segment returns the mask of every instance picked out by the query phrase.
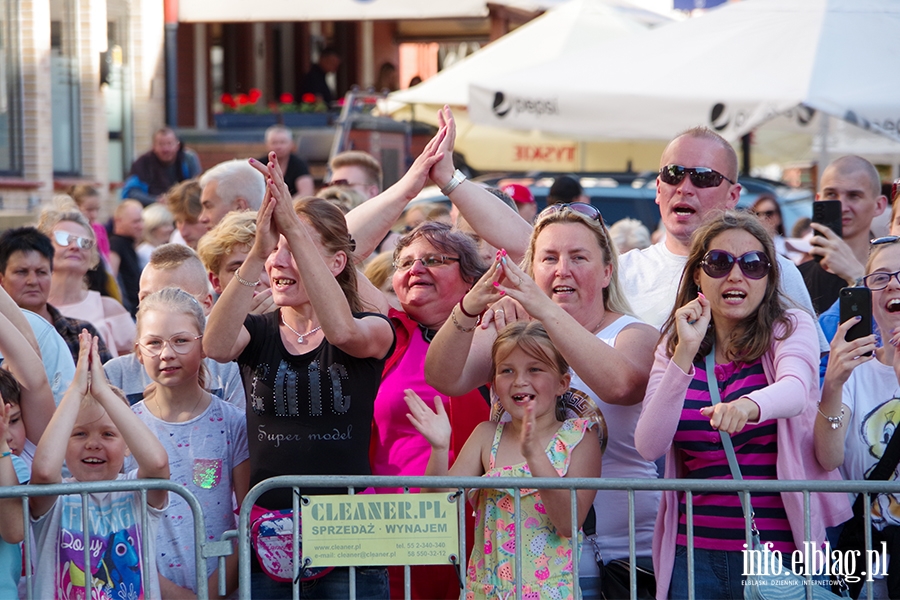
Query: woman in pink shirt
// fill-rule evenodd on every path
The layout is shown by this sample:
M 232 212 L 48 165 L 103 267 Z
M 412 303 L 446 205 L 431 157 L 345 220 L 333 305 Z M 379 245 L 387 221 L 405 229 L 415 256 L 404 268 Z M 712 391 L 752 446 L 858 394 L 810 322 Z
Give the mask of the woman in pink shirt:
M 664 327 L 635 435 L 636 448 L 648 461 L 666 454 L 666 478 L 732 479 L 719 431 L 731 433 L 739 468 L 746 479 L 840 479 L 838 472 L 825 470 L 814 457 L 813 432 L 818 400 L 818 345 L 812 318 L 802 310 L 788 309 L 777 287 L 779 274 L 773 242 L 761 225 L 751 214 L 728 212 L 705 225 L 695 234 L 673 311 Z M 743 598 L 744 513 L 737 493 L 695 493 L 693 499 L 695 593 L 698 598 Z M 849 518 L 849 503 L 844 495 L 810 494 L 811 530 L 808 538 L 804 530 L 802 493 L 754 493 L 751 500 L 761 538 L 788 557 L 808 540 L 819 546 L 825 541 L 825 529 Z M 658 598 L 687 598 L 687 526 L 685 493 L 664 492 L 654 534 L 653 552 Z M 722 403 L 711 405 L 707 376 L 717 385 Z M 706 373 L 706 357 L 714 352 L 714 372 Z

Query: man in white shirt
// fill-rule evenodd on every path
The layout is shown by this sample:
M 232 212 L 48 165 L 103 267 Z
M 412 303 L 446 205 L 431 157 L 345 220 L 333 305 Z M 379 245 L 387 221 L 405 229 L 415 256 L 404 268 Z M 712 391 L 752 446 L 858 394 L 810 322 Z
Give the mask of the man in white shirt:
M 666 239 L 643 250 L 632 250 L 620 256 L 618 272 L 621 287 L 637 317 L 659 329 L 674 309 L 674 301 L 694 233 L 708 217 L 716 211 L 734 209 L 740 196 L 741 185 L 737 183 L 738 163 L 736 152 L 726 140 L 707 127 L 696 127 L 685 132 L 670 142 L 661 157 L 656 200 L 666 232 Z M 778 256 L 781 275 L 780 288 L 787 298 L 815 317 L 810 298 L 799 271 L 791 261 Z M 828 352 L 828 344 L 819 328 L 820 346 L 823 352 Z

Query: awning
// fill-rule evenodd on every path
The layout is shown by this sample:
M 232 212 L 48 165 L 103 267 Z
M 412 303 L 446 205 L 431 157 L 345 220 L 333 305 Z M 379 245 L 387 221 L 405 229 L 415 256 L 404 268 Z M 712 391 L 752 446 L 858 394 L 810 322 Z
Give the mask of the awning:
M 179 0 L 178 18 L 180 22 L 270 22 L 303 21 L 380 20 L 461 18 L 482 18 L 488 15 L 487 0 L 454 0 L 450 2 L 441 2 L 425 0 L 329 0 L 325 3 L 320 0 L 269 0 L 257 3 L 244 0 Z

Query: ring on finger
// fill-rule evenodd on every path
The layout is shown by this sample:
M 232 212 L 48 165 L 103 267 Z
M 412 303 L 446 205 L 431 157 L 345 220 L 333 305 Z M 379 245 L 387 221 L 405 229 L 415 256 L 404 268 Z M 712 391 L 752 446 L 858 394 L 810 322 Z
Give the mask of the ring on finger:
M 504 313 L 504 310 L 500 309 L 496 310 L 495 309 L 495 314 L 500 314 Z

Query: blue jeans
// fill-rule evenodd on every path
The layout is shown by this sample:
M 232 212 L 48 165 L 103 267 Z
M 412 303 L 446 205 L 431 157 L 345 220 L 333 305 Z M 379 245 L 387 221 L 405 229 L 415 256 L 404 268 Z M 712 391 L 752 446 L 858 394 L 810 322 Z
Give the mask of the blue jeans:
M 316 599 L 341 600 L 349 598 L 349 568 L 337 567 L 325 576 L 317 579 L 301 582 L 301 599 Z M 383 600 L 390 597 L 387 569 L 382 567 L 356 567 L 356 598 L 360 600 Z M 292 598 L 292 586 L 290 582 L 277 582 L 261 572 L 253 572 L 251 576 L 252 598 L 257 599 L 270 599 L 275 600 Z
M 743 582 L 743 557 L 741 551 L 725 551 L 694 548 L 694 591 L 696 600 L 742 600 L 744 592 Z M 687 548 L 678 544 L 675 554 L 675 561 L 668 596 L 671 600 L 688 599 L 688 577 Z

